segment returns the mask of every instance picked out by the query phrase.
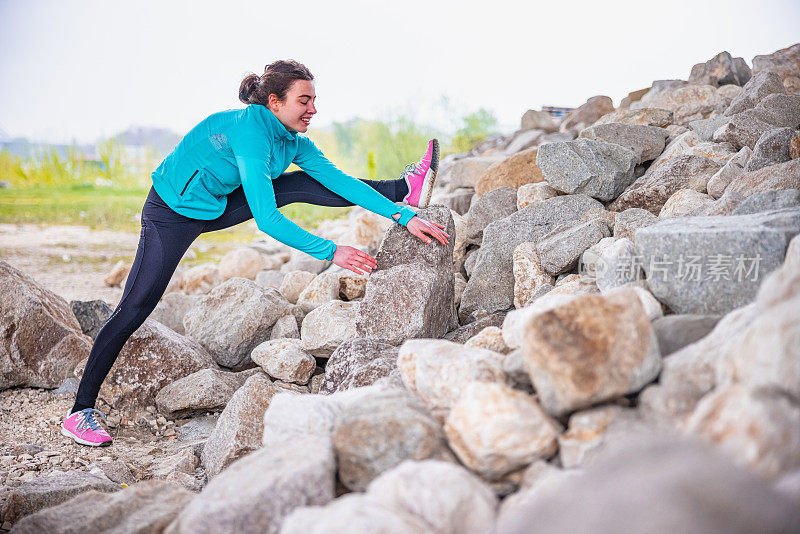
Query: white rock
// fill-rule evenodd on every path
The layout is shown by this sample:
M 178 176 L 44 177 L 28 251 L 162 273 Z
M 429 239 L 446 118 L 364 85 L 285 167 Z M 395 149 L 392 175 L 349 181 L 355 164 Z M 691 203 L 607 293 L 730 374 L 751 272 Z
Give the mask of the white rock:
M 301 329 L 301 338 L 308 352 L 314 356 L 327 357 L 344 341 L 357 337 L 356 325 L 359 315 L 360 302 L 344 302 L 336 300 L 322 305 L 310 312 L 303 321 Z

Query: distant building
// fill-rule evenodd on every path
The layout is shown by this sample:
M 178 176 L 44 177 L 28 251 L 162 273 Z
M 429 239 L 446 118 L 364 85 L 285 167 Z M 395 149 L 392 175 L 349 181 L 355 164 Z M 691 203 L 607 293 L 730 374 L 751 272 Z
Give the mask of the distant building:
M 553 118 L 559 118 L 564 116 L 576 108 L 561 107 L 553 106 L 542 106 L 542 111 L 549 113 Z

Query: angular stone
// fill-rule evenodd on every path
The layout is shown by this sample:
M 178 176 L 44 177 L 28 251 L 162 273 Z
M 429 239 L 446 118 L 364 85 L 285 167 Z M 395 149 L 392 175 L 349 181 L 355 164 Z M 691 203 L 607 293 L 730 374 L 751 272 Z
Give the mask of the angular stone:
M 697 210 L 715 203 L 715 199 L 707 194 L 699 192 L 693 189 L 680 189 L 671 195 L 662 207 L 659 213 L 659 219 L 664 219 L 672 217 L 680 217 L 693 214 Z
M 123 347 L 101 387 L 99 397 L 112 406 L 122 411 L 131 411 L 143 406 L 154 404 L 157 393 L 166 386 L 180 379 L 203 369 L 213 369 L 218 368 L 209 353 L 195 341 L 179 334 L 155 321 L 147 319 L 131 336 Z M 74 370 L 75 376 L 81 377 L 85 370 L 86 361 L 78 364 Z
M 610 237 L 611 233 L 606 222 L 598 219 L 588 221 L 562 229 L 557 229 L 542 238 L 536 245 L 536 251 L 543 270 L 552 275 L 557 275 L 572 270 L 577 264 L 580 257 L 587 249 L 606 237 Z
M 528 323 L 523 349 L 531 378 L 543 407 L 550 414 L 560 416 L 572 411 L 637 391 L 657 376 L 662 367 L 657 341 L 649 320 L 634 290 L 626 289 L 606 296 L 582 296 L 541 314 Z
M 709 180 L 707 184 L 707 191 L 713 197 L 718 199 L 723 195 L 725 190 L 731 182 L 739 176 L 744 173 L 744 168 L 748 160 L 752 153 L 752 149 L 748 147 L 743 147 L 740 151 L 720 168 Z
M 298 296 L 297 303 L 306 314 L 323 304 L 331 301 L 339 299 L 340 287 L 339 275 L 335 274 L 331 274 L 321 273 L 312 280 Z
M 689 122 L 687 127 L 701 140 L 707 142 L 712 141 L 714 132 L 729 122 L 731 118 L 723 116 L 718 116 Z
M 2 510 L 3 521 L 12 525 L 24 517 L 46 508 L 58 505 L 82 493 L 91 491 L 100 492 L 113 492 L 122 488 L 106 478 L 83 471 L 74 470 L 63 472 L 58 471 L 29 481 L 23 482 L 18 486 L 13 488 L 5 495 Z M 18 528 L 31 533 L 29 521 L 27 528 L 24 524 Z
M 3 296 L 0 306 L 0 375 L 0 390 L 18 386 L 56 388 L 70 375 L 76 364 L 88 356 L 91 349 L 91 339 L 85 336 L 68 303 L 62 298 L 37 284 L 33 279 L 4 261 L 0 259 L 0 292 Z
M 343 302 L 338 300 L 329 302 L 317 308 L 306 316 L 301 326 L 301 339 L 307 352 L 314 356 L 326 358 L 343 342 L 358 336 L 356 325 L 359 318 L 361 302 Z
M 709 179 L 719 170 L 720 166 L 708 158 L 692 155 L 680 155 L 666 161 L 652 172 L 647 173 L 632 184 L 613 202 L 609 205 L 609 209 L 620 211 L 633 207 L 643 208 L 657 215 L 670 196 L 681 189 L 692 189 L 704 193 Z
M 513 261 L 514 285 L 514 305 L 517 309 L 523 307 L 538 290 L 543 286 L 547 284 L 554 284 L 555 280 L 553 276 L 547 273 L 543 267 L 539 258 L 535 243 L 531 242 L 526 242 L 517 246 L 514 251 Z
M 723 51 L 704 63 L 699 63 L 693 66 L 688 80 L 689 83 L 709 85 L 716 87 L 727 84 L 734 84 L 739 86 L 743 86 L 748 82 L 752 75 L 750 69 L 742 57 L 733 58 L 729 52 Z
M 800 231 L 800 209 L 786 209 L 777 211 L 750 215 L 719 217 L 685 217 L 664 220 L 654 225 L 638 230 L 636 234 L 636 246 L 647 276 L 648 285 L 655 296 L 677 313 L 719 314 L 728 312 L 751 301 L 764 277 L 780 265 L 784 257 L 789 239 Z M 698 267 L 689 268 L 689 263 Z
M 256 451 L 239 460 L 211 480 L 201 493 L 192 500 L 170 527 L 169 532 L 177 534 L 224 533 L 279 533 L 285 517 L 297 507 L 308 505 L 321 505 L 333 500 L 335 493 L 335 460 L 330 439 L 307 436 L 288 441 Z
M 314 358 L 305 352 L 303 343 L 299 339 L 288 338 L 282 339 L 265 341 L 256 347 L 251 354 L 252 361 L 258 365 L 271 377 L 285 381 L 300 384 L 306 384 L 316 368 L 316 362 Z
M 650 533 L 679 532 L 705 533 L 710 532 L 740 533 L 759 532 L 775 534 L 792 532 L 800 526 L 800 512 L 770 488 L 767 482 L 737 468 L 721 455 L 700 444 L 659 435 L 630 441 L 624 446 L 611 450 L 596 459 L 590 468 L 576 475 L 562 478 L 557 485 L 535 488 L 529 501 L 499 516 L 496 531 L 511 534 L 537 534 L 557 532 L 591 532 L 595 534 L 614 534 L 622 532 L 646 532 Z M 643 476 L 648 478 L 647 491 L 642 491 L 640 483 Z M 692 494 L 691 501 L 687 503 L 686 494 Z
M 629 208 L 615 215 L 613 234 L 614 239 L 625 238 L 633 241 L 635 237 L 635 231 L 658 222 L 658 217 L 649 211 L 641 208 Z
M 673 113 L 668 110 L 656 108 L 624 109 L 621 108 L 603 116 L 594 123 L 594 126 L 613 123 L 618 123 L 634 125 L 653 126 L 665 128 L 673 123 Z
M 749 172 L 757 170 L 767 166 L 785 162 L 790 160 L 789 151 L 789 143 L 791 139 L 797 135 L 796 129 L 789 127 L 770 129 L 763 133 L 756 143 L 753 152 L 744 168 L 744 172 Z
M 765 71 L 772 71 L 779 75 L 783 80 L 784 84 L 793 77 L 797 77 L 797 74 L 800 69 L 800 43 L 798 43 L 770 54 L 766 55 L 758 55 L 753 58 L 753 73 L 756 74 Z
M 445 432 L 452 448 L 461 461 L 471 470 L 490 480 L 498 480 L 507 474 L 529 464 L 535 460 L 552 456 L 557 450 L 556 438 L 561 430 L 560 426 L 546 414 L 531 396 L 500 383 L 469 382 L 450 411 L 445 424 Z
M 287 314 L 277 320 L 272 329 L 270 335 L 270 340 L 286 338 L 300 338 L 300 332 L 297 320 L 295 316 L 291 314 Z
M 800 123 L 800 95 L 771 94 L 762 100 L 755 108 L 746 110 L 733 116 L 729 122 L 714 133 L 713 140 L 717 142 L 728 142 L 739 148 L 746 146 L 754 148 L 756 143 L 763 133 L 776 127 L 788 127 L 797 128 Z
M 508 354 L 511 350 L 505 343 L 502 336 L 502 330 L 496 326 L 488 326 L 472 337 L 465 343 L 465 347 L 472 347 L 481 348 L 504 354 Z
M 405 389 L 393 389 L 369 395 L 360 401 L 345 408 L 336 416 L 332 437 L 339 473 L 339 478 L 346 487 L 354 491 L 363 491 L 372 480 L 406 460 L 445 459 L 451 458 L 441 426 L 427 411 L 421 402 Z
M 573 131 L 577 132 L 591 125 L 600 118 L 605 115 L 614 111 L 613 101 L 608 96 L 599 95 L 590 98 L 581 106 L 567 114 L 562 121 L 559 130 L 562 132 Z
M 476 197 L 466 215 L 467 223 L 463 241 L 467 244 L 481 244 L 485 227 L 492 222 L 506 217 L 517 211 L 517 191 L 509 187 L 500 187 L 490 191 L 483 195 Z
M 206 442 L 201 455 L 201 460 L 209 476 L 215 476 L 237 459 L 260 447 L 264 429 L 264 414 L 272 398 L 279 391 L 264 374 L 256 374 L 247 379 L 242 387 L 237 390 L 221 414 L 214 430 Z
M 80 301 L 74 300 L 70 302 L 70 307 L 78 322 L 83 333 L 94 340 L 102 327 L 111 315 L 113 310 L 107 303 L 101 300 L 85 301 Z
M 341 275 L 339 277 L 339 297 L 350 301 L 358 299 L 364 296 L 368 279 L 368 275 L 358 275 L 354 273 Z
M 197 303 L 184 317 L 184 324 L 188 336 L 198 341 L 220 365 L 233 368 L 243 367 L 250 363 L 250 353 L 255 346 L 269 338 L 270 330 L 278 318 L 284 315 L 289 308 L 289 303 L 276 289 L 259 286 L 252 281 L 242 278 L 232 278 L 199 299 Z
M 46 532 L 163 532 L 178 514 L 194 496 L 194 493 L 168 482 L 153 480 L 148 480 L 111 493 L 105 493 L 94 490 L 85 492 L 59 505 L 47 508 L 25 518 L 14 526 L 14 533 L 35 534 Z M 69 529 L 65 529 L 65 525 L 69 525 Z
M 604 293 L 612 289 L 640 282 L 644 277 L 640 262 L 637 256 L 636 248 L 633 242 L 626 238 L 621 238 L 616 240 L 604 249 L 595 263 L 594 279 L 600 292 Z
M 163 324 L 181 335 L 185 335 L 185 329 L 183 324 L 183 320 L 186 314 L 196 303 L 198 299 L 193 295 L 188 295 L 174 291 L 163 296 L 149 317 L 150 318 Z
M 675 314 L 659 318 L 653 321 L 653 326 L 659 345 L 660 353 L 665 357 L 689 345 L 698 341 L 710 333 L 721 319 L 719 315 Z
M 732 385 L 717 389 L 703 398 L 686 424 L 686 431 L 704 438 L 726 453 L 738 464 L 761 476 L 773 478 L 800 467 L 800 457 L 797 453 L 800 448 L 800 404 L 788 397 L 777 392 L 768 390 L 751 390 L 741 385 Z
M 530 148 L 512 155 L 507 159 L 496 163 L 485 170 L 475 186 L 475 191 L 479 196 L 499 187 L 510 187 L 516 189 L 522 185 L 543 181 L 542 173 L 536 163 L 538 148 Z
M 475 316 L 471 316 L 471 321 L 463 326 L 449 332 L 445 335 L 443 339 L 457 343 L 464 343 L 483 329 L 490 326 L 502 326 L 506 311 L 487 314 L 476 312 Z
M 312 281 L 317 276 L 307 271 L 298 270 L 287 272 L 280 286 L 279 291 L 291 304 L 296 304 L 300 295 Z
M 800 189 L 800 160 L 792 160 L 779 164 L 773 165 L 748 173 L 743 173 L 733 179 L 725 190 L 725 192 L 715 204 L 706 207 L 694 215 L 726 215 L 732 212 L 747 198 L 755 194 L 773 190 Z
M 155 403 L 160 413 L 171 418 L 180 417 L 195 413 L 207 412 L 222 409 L 227 403 L 246 378 L 245 373 L 235 373 L 214 369 L 203 369 L 179 379 L 159 390 L 155 397 Z
M 545 200 L 532 205 L 505 218 L 489 224 L 484 230 L 483 244 L 478 250 L 475 265 L 462 298 L 459 315 L 463 320 L 474 311 L 481 309 L 490 312 L 506 310 L 514 305 L 514 289 L 513 256 L 514 250 L 520 243 L 535 242 L 560 225 L 577 221 L 587 210 L 603 207 L 599 202 L 584 195 L 566 195 Z
M 636 154 L 630 149 L 617 144 L 599 140 L 579 139 L 572 141 L 542 145 L 539 150 L 536 162 L 542 172 L 543 177 L 553 188 L 569 194 L 580 193 L 605 201 L 614 200 L 633 180 L 633 172 L 636 161 Z
M 517 210 L 523 209 L 529 205 L 553 197 L 558 196 L 558 191 L 553 188 L 548 184 L 544 182 L 540 182 L 538 183 L 527 184 L 520 186 L 517 190 Z
M 387 232 L 376 258 L 378 266 L 370 275 L 358 315 L 356 330 L 358 336 L 380 339 L 393 344 L 398 344 L 407 338 L 422 337 L 440 337 L 457 325 L 456 312 L 454 302 L 454 281 L 452 273 L 453 241 L 444 246 L 434 239 L 431 243 L 422 243 L 401 226 L 397 225 Z M 454 234 L 454 224 L 450 211 L 441 206 L 433 206 L 419 211 L 420 217 L 442 224 L 449 235 Z M 306 327 L 307 317 L 303 325 L 303 332 Z M 356 337 L 352 335 L 341 340 Z
M 796 189 L 787 189 L 783 190 L 769 190 L 751 195 L 739 203 L 730 215 L 744 215 L 786 208 L 791 208 L 800 207 L 800 190 Z
M 494 382 L 505 382 L 505 377 L 502 368 L 503 355 L 479 348 L 467 348 L 462 345 L 443 340 L 420 339 L 406 341 L 400 348 L 397 364 L 405 386 L 422 400 L 434 416 L 442 422 L 452 406 L 458 399 L 467 383 L 475 380 Z
M 634 152 L 636 164 L 655 159 L 665 149 L 665 141 L 669 133 L 661 127 L 634 125 L 619 123 L 610 123 L 608 124 L 596 125 L 586 128 L 579 134 L 579 138 L 604 141 L 617 144 L 627 148 Z
M 393 370 L 397 369 L 396 363 L 398 350 L 395 346 L 375 340 L 362 338 L 346 341 L 339 346 L 326 362 L 324 379 L 319 390 L 321 394 L 328 394 L 373 384 L 379 379 L 389 375 Z
M 756 72 L 754 76 L 744 85 L 743 90 L 738 96 L 733 99 L 731 103 L 725 111 L 724 115 L 729 117 L 755 107 L 762 100 L 770 94 L 784 94 L 785 92 L 780 76 L 770 71 Z

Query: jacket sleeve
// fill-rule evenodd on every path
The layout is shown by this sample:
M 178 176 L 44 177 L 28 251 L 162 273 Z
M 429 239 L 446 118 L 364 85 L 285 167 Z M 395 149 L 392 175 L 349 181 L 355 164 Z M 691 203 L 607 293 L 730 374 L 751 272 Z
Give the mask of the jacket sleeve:
M 242 150 L 246 155 L 236 155 L 235 158 L 241 178 L 244 193 L 257 225 L 260 230 L 287 245 L 319 259 L 331 260 L 336 249 L 336 245 L 330 240 L 319 237 L 312 234 L 285 217 L 278 211 L 275 196 L 269 171 L 269 151 L 265 149 L 259 157 L 255 157 L 253 150 Z
M 299 145 L 297 154 L 293 162 L 321 184 L 346 199 L 375 213 L 395 221 L 392 215 L 400 213 L 400 218 L 396 222 L 406 226 L 410 219 L 415 215 L 414 211 L 407 207 L 397 205 L 361 181 L 343 172 L 327 159 L 311 140 L 302 136 L 298 136 Z

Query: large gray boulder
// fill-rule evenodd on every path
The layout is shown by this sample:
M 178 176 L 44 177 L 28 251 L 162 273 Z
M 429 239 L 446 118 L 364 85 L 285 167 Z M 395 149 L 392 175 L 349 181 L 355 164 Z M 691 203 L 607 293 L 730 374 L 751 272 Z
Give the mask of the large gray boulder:
M 646 273 L 649 288 L 656 297 L 677 313 L 723 314 L 752 301 L 764 277 L 781 265 L 790 239 L 800 231 L 800 210 L 791 208 L 750 215 L 715 217 L 684 217 L 665 220 L 636 232 L 636 246 Z
M 763 71 L 755 74 L 743 87 L 742 92 L 733 99 L 727 109 L 725 110 L 724 115 L 730 117 L 754 107 L 765 98 L 771 94 L 785 94 L 785 90 L 781 78 L 776 73 L 769 71 Z
M 248 279 L 235 277 L 228 280 L 200 298 L 197 303 L 184 317 L 184 325 L 188 336 L 198 341 L 211 355 L 218 364 L 232 368 L 242 368 L 251 363 L 250 354 L 253 348 L 270 337 L 270 331 L 275 322 L 288 311 L 290 304 L 275 288 L 265 288 Z
M 634 179 L 634 169 L 637 157 L 632 150 L 614 143 L 599 140 L 577 139 L 573 141 L 546 144 L 539 148 L 536 163 L 541 170 L 544 178 L 552 187 L 560 191 L 571 194 L 580 193 L 605 201 L 614 200 Z
M 586 211 L 602 207 L 601 203 L 585 195 L 565 195 L 544 200 L 531 205 L 503 219 L 490 223 L 484 230 L 483 244 L 477 252 L 471 275 L 464 292 L 459 310 L 459 317 L 464 321 L 473 311 L 480 310 L 492 312 L 510 309 L 514 304 L 514 286 L 513 259 L 514 249 L 523 242 L 536 242 L 558 226 L 578 222 Z
M 264 425 L 264 414 L 268 407 L 273 396 L 279 391 L 264 373 L 259 373 L 247 379 L 242 387 L 237 390 L 221 414 L 214 430 L 207 440 L 202 452 L 201 460 L 209 476 L 215 476 L 237 459 L 260 447 L 262 441 Z
M 325 376 L 319 390 L 320 394 L 328 394 L 357 387 L 367 386 L 388 375 L 397 368 L 398 347 L 377 340 L 360 338 L 342 343 L 330 357 L 326 363 L 325 370 Z
M 510 187 L 498 187 L 474 199 L 466 215 L 467 225 L 464 238 L 464 243 L 481 245 L 484 228 L 490 223 L 508 216 L 517 211 L 517 191 Z
M 605 141 L 623 146 L 633 151 L 635 155 L 635 163 L 639 164 L 654 159 L 663 152 L 669 132 L 663 128 L 653 126 L 637 125 L 618 123 L 609 123 L 589 127 L 580 132 L 579 138 Z
M 134 332 L 122 348 L 100 390 L 99 396 L 109 404 L 123 411 L 135 411 L 143 406 L 152 405 L 158 392 L 169 384 L 203 369 L 216 369 L 217 365 L 207 351 L 193 339 L 180 335 L 157 321 L 146 319 L 142 325 Z M 81 377 L 85 370 L 86 361 L 77 364 L 74 375 Z
M 745 165 L 744 170 L 746 172 L 757 170 L 767 166 L 785 162 L 790 160 L 789 149 L 790 140 L 797 135 L 797 131 L 793 128 L 789 127 L 770 129 L 763 133 L 756 143 L 752 154 Z
M 419 211 L 419 217 L 442 224 L 451 239 L 446 246 L 435 240 L 425 244 L 408 232 L 406 228 L 396 225 L 387 232 L 376 257 L 378 266 L 370 275 L 363 300 L 360 305 L 356 328 L 358 336 L 379 339 L 396 345 L 409 338 L 428 337 L 439 338 L 457 325 L 454 298 L 454 283 L 452 264 L 455 231 L 452 216 L 447 208 L 435 205 Z
M 333 429 L 332 438 L 339 471 L 339 478 L 345 486 L 354 491 L 363 491 L 373 479 L 406 460 L 417 460 L 434 459 L 447 460 L 453 458 L 447 448 L 445 437 L 440 423 L 430 415 L 423 404 L 412 394 L 403 388 L 397 388 L 374 393 L 365 397 L 359 402 L 346 407 L 337 415 Z
M 163 388 L 156 394 L 155 401 L 160 413 L 168 417 L 178 417 L 196 413 L 218 410 L 224 408 L 237 389 L 240 388 L 250 373 L 246 372 L 236 373 L 211 368 L 198 371 L 172 382 Z
M 297 507 L 309 505 L 322 505 L 332 500 L 335 494 L 335 460 L 330 439 L 313 436 L 298 437 L 260 449 L 240 459 L 210 481 L 203 491 L 192 500 L 166 532 L 170 534 L 250 534 L 277 534 L 286 516 Z
M 43 509 L 58 505 L 82 493 L 94 490 L 98 492 L 112 492 L 120 490 L 121 486 L 112 482 L 105 477 L 96 475 L 88 472 L 75 470 L 64 472 L 59 471 L 25 482 L 14 488 L 9 488 L 10 492 L 5 495 L 0 515 L 4 521 L 13 525 L 22 518 Z
M 729 52 L 723 51 L 704 63 L 699 63 L 693 66 L 688 81 L 691 83 L 698 84 L 711 85 L 717 87 L 728 84 L 743 86 L 751 79 L 752 75 L 751 70 L 743 58 L 739 57 L 733 58 Z
M 84 335 L 68 303 L 62 298 L 36 283 L 33 279 L 4 261 L 0 259 L 0 292 L 3 296 L 0 305 L 0 390 L 17 386 L 56 388 L 71 374 L 76 364 L 88 357 L 91 347 L 91 339 Z
M 16 534 L 38 534 L 46 532 L 77 533 L 83 532 L 150 533 L 163 532 L 179 513 L 194 497 L 194 493 L 169 482 L 157 480 L 147 480 L 112 493 L 94 490 L 85 492 L 59 505 L 46 508 L 21 520 L 12 531 Z
M 712 139 L 716 142 L 728 142 L 739 148 L 746 146 L 753 148 L 758 140 L 764 132 L 777 127 L 788 127 L 797 128 L 800 123 L 800 95 L 789 95 L 777 93 L 768 96 L 759 102 L 754 108 L 743 111 L 732 116 L 730 121 L 715 132 Z
M 795 505 L 774 491 L 767 482 L 735 466 L 721 455 L 697 443 L 681 441 L 663 436 L 654 436 L 649 439 L 625 439 L 626 445 L 604 452 L 590 468 L 547 488 L 534 488 L 524 502 L 500 515 L 496 531 L 506 534 L 532 534 L 562 532 L 591 532 L 595 534 L 616 534 L 620 532 L 635 532 L 645 534 L 662 534 L 666 532 L 680 532 L 690 534 L 725 533 L 747 534 L 754 532 L 774 534 L 787 534 L 800 530 L 800 513 Z

